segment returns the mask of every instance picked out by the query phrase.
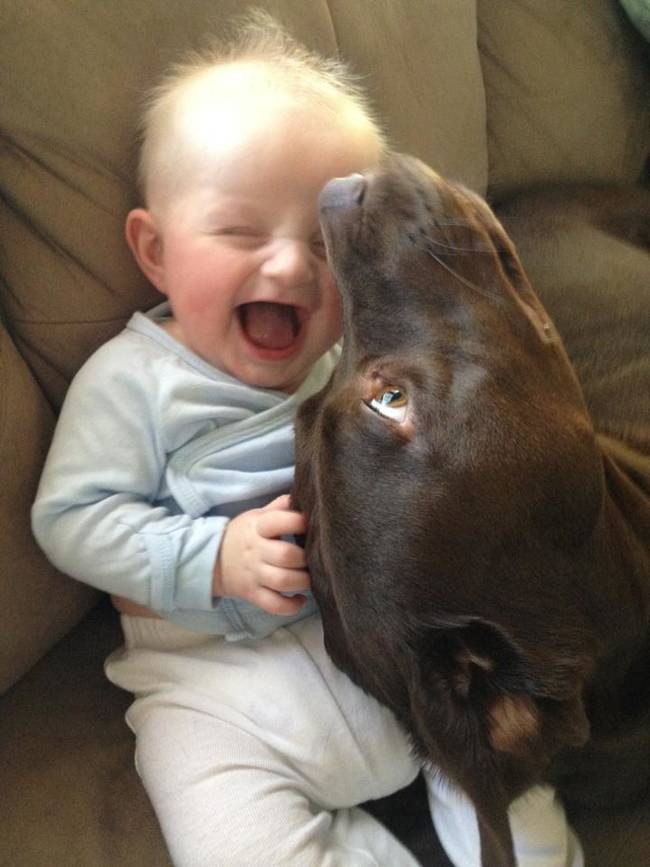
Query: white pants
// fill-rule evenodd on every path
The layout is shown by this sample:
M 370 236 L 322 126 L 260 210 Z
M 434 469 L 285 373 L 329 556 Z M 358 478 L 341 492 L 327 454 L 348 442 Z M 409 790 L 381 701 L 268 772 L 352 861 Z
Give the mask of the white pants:
M 584 867 L 583 853 L 577 838 L 567 823 L 563 807 L 556 798 L 553 788 L 549 786 L 538 786 L 531 789 L 512 803 L 509 809 L 509 817 L 518 867 Z M 427 774 L 426 779 L 432 818 L 439 838 L 449 858 L 456 867 L 481 867 L 479 834 L 475 811 L 469 799 L 458 790 L 439 780 L 435 775 Z
M 182 867 L 417 867 L 418 861 L 381 824 L 356 805 L 392 793 L 409 784 L 420 770 L 392 713 L 363 692 L 333 666 L 324 650 L 320 618 L 313 617 L 288 626 L 257 642 L 228 642 L 221 638 L 191 632 L 163 620 L 122 617 L 126 645 L 108 658 L 105 671 L 112 682 L 136 695 L 125 719 L 136 735 L 136 766 L 154 807 L 174 864 Z M 521 867 L 578 867 L 581 861 L 571 860 L 564 813 L 548 795 L 534 802 L 514 826 Z M 473 811 L 465 799 L 429 780 L 431 810 L 442 841 L 457 867 L 471 867 L 480 863 Z M 535 853 L 540 837 L 548 844 L 542 857 L 527 859 L 527 814 L 536 830 L 531 837 Z

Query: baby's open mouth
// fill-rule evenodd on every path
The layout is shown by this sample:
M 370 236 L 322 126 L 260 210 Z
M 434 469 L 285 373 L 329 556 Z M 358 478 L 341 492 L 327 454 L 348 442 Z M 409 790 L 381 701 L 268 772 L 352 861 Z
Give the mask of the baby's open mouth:
M 300 320 L 295 306 L 272 302 L 251 302 L 238 306 L 238 312 L 241 326 L 248 339 L 257 346 L 266 349 L 279 350 L 286 349 L 292 345 L 296 339 L 300 330 Z

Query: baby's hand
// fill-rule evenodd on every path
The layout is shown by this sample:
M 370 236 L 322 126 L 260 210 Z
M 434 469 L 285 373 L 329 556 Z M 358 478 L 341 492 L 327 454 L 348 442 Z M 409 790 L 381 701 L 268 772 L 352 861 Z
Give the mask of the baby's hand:
M 305 591 L 310 585 L 304 550 L 299 546 L 280 539 L 282 535 L 305 534 L 306 522 L 303 514 L 289 509 L 290 496 L 282 495 L 263 508 L 250 510 L 232 519 L 224 531 L 213 575 L 213 595 L 244 598 L 271 614 L 291 615 L 298 612 L 306 600 L 302 595 L 287 597 L 281 594 Z

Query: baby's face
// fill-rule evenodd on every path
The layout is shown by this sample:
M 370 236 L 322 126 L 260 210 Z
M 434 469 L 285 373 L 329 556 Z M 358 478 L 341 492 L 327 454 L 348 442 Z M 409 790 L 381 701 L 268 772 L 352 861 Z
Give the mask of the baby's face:
M 222 141 L 198 158 L 180 195 L 166 207 L 159 220 L 163 276 L 159 288 L 169 297 L 174 319 L 169 331 L 210 364 L 248 384 L 291 392 L 301 384 L 314 362 L 337 341 L 341 332 L 340 300 L 326 261 L 318 220 L 317 198 L 326 180 L 365 169 L 378 158 L 377 142 L 364 130 L 310 126 L 294 116 L 272 125 L 235 135 L 231 141 Z

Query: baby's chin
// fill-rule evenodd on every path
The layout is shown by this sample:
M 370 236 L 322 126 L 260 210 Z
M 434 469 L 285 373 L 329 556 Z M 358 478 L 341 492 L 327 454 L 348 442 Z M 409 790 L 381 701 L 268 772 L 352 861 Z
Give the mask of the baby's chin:
M 288 394 L 295 393 L 307 376 L 307 371 L 296 378 L 272 377 L 268 377 L 252 376 L 248 378 L 240 376 L 235 377 L 239 380 L 252 388 L 284 392 Z
M 313 364 L 313 360 L 305 361 L 301 358 L 294 358 L 284 363 L 275 362 L 249 361 L 233 365 L 228 369 L 221 368 L 239 381 L 253 388 L 281 391 L 290 394 L 296 391 L 307 377 Z

